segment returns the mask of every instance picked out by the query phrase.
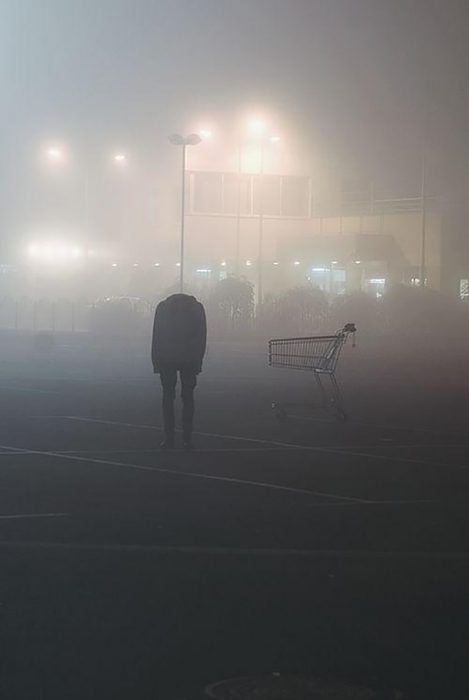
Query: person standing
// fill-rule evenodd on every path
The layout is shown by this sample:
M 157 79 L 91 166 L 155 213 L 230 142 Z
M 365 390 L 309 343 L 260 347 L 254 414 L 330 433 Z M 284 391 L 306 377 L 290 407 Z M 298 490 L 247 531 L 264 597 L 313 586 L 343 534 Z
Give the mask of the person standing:
M 207 327 L 204 307 L 195 297 L 185 294 L 173 294 L 157 305 L 154 320 L 151 353 L 154 373 L 159 374 L 163 390 L 163 399 L 164 439 L 160 446 L 163 450 L 175 448 L 175 418 L 174 409 L 175 391 L 179 374 L 181 384 L 183 445 L 185 449 L 192 449 L 192 437 L 194 410 L 194 392 L 197 382 L 197 376 L 201 371 L 206 348 Z

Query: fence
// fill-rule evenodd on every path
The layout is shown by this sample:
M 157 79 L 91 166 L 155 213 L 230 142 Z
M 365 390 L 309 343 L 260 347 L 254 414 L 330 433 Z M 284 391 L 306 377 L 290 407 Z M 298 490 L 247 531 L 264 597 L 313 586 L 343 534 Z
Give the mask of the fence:
M 84 301 L 59 300 L 55 301 L 45 300 L 34 300 L 27 298 L 18 299 L 4 298 L 0 300 L 0 329 L 7 330 L 14 330 L 20 332 L 59 332 L 66 333 L 83 332 L 89 330 L 89 316 L 90 308 L 88 303 Z

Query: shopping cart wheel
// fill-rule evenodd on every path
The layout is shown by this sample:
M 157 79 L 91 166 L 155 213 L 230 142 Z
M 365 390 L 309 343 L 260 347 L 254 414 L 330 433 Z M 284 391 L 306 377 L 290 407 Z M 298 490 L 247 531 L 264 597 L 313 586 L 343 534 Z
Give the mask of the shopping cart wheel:
M 334 406 L 335 417 L 338 421 L 342 422 L 346 422 L 348 418 L 346 413 L 345 412 L 342 408 L 336 406 L 335 408 Z
M 287 420 L 288 416 L 287 412 L 284 407 L 281 406 L 275 403 L 272 403 L 272 408 L 275 412 L 275 418 L 280 422 L 284 422 Z

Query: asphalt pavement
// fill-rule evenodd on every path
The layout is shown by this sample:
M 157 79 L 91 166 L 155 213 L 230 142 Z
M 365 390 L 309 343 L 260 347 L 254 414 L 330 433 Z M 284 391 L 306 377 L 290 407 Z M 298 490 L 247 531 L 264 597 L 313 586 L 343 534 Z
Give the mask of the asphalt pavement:
M 369 687 L 385 696 L 397 689 L 406 699 L 467 698 L 469 518 L 467 505 L 469 477 L 467 341 L 458 338 L 403 341 L 360 337 L 357 348 L 346 346 L 337 371 L 349 420 L 339 421 L 320 406 L 310 374 L 268 368 L 265 343 L 212 341 L 197 391 L 196 451 L 159 451 L 161 432 L 160 390 L 149 363 L 148 339 L 101 339 L 82 336 L 58 337 L 54 349 L 38 349 L 31 337 L 4 334 L 0 358 L 0 609 L 1 631 L 0 690 L 7 700 L 68 698 L 200 700 L 207 685 L 231 677 L 274 672 L 300 674 Z M 289 419 L 280 423 L 271 408 L 272 401 L 286 404 Z

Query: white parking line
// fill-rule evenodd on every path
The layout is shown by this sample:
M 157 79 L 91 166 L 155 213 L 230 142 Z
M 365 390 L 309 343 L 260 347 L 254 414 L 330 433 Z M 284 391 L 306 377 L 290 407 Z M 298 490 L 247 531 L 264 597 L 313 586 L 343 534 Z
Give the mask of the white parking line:
M 61 395 L 61 392 L 50 390 L 37 389 L 29 387 L 19 387 L 8 385 L 0 385 L 0 391 L 7 391 L 25 393 L 34 393 L 52 395 Z
M 0 541 L 0 549 L 30 549 L 111 552 L 136 552 L 158 554 L 174 554 L 193 555 L 271 557 L 277 558 L 288 557 L 319 559 L 327 559 L 360 560 L 373 559 L 398 560 L 461 561 L 469 559 L 469 551 L 442 551 L 436 552 L 416 551 L 321 550 L 229 547 L 148 545 L 129 544 L 127 545 L 117 544 L 70 543 L 60 542 L 34 541 Z
M 26 519 L 49 518 L 62 517 L 66 517 L 71 514 L 65 513 L 27 513 L 25 514 L 18 514 L 0 515 L 0 520 L 7 520 Z
M 449 465 L 445 463 L 418 459 L 375 454 L 360 451 L 356 451 L 351 448 L 346 450 L 335 447 L 329 447 L 311 446 L 292 443 L 288 443 L 265 439 L 244 437 L 240 436 L 194 431 L 194 435 L 217 438 L 236 441 L 248 442 L 270 446 L 316 452 L 360 457 L 382 461 L 402 462 L 427 466 L 447 468 L 469 469 L 469 466 L 463 465 Z M 137 424 L 76 416 L 55 416 L 55 418 L 60 418 L 68 420 L 111 425 L 149 430 L 153 430 L 162 431 L 161 427 L 142 424 Z
M 109 449 L 67 450 L 53 450 L 60 454 L 151 454 L 157 454 L 162 455 L 161 448 L 145 449 L 137 448 L 133 449 L 107 448 Z M 272 447 L 248 447 L 246 448 L 197 448 L 195 454 L 214 453 L 247 453 L 276 452 L 287 452 L 299 449 L 295 447 L 290 448 Z M 188 454 L 180 451 L 176 451 L 172 454 Z M 13 453 L 0 453 L 0 457 L 3 454 L 15 454 Z M 193 456 L 194 452 L 189 453 Z
M 309 490 L 257 481 L 211 475 L 194 472 L 189 472 L 160 467 L 152 467 L 124 462 L 87 457 L 56 452 L 18 448 L 23 455 L 34 455 L 51 457 L 65 460 L 119 467 L 136 470 L 168 474 L 173 476 L 234 484 L 283 492 L 324 498 L 355 503 L 370 504 L 379 504 L 379 501 L 345 496 L 329 493 Z M 8 450 L 15 451 L 13 446 L 0 446 Z

